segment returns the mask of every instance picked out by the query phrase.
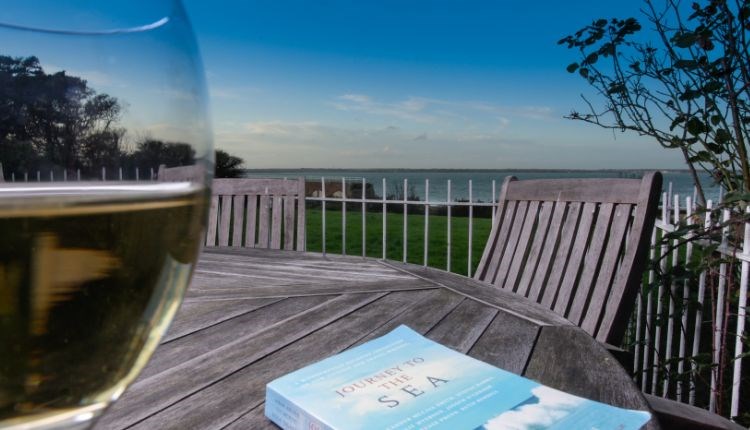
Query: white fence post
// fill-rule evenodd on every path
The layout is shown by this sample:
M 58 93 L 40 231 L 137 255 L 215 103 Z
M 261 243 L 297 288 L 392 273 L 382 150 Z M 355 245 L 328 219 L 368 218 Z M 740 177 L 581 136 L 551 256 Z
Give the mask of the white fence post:
M 468 235 L 467 267 L 467 276 L 470 277 L 472 276 L 472 258 L 473 236 L 473 186 L 471 178 L 468 183 L 469 200 Z
M 135 167 L 135 175 L 136 181 L 140 180 L 139 172 L 139 168 L 137 167 Z
M 730 414 L 730 418 L 739 415 L 740 386 L 742 366 L 743 344 L 742 340 L 745 335 L 745 326 L 748 284 L 748 274 L 750 262 L 743 259 L 741 266 L 740 289 L 739 294 L 737 316 L 737 326 L 735 336 L 735 346 L 731 401 Z M 750 253 L 750 223 L 745 221 L 742 251 L 743 255 L 748 256 Z M 746 210 L 746 214 L 750 214 L 750 206 Z
M 341 192 L 342 200 L 341 205 L 342 203 L 342 255 L 346 255 L 346 184 L 345 177 L 342 176 L 341 181 L 341 185 L 342 187 Z
M 727 263 L 721 263 L 719 267 L 719 275 L 717 292 L 715 300 L 715 316 L 713 338 L 713 357 L 711 373 L 711 388 L 709 400 L 709 412 L 716 412 L 717 389 L 719 374 L 718 364 L 721 363 L 722 335 L 725 303 L 725 295 L 727 272 Z M 721 247 L 726 247 L 728 243 L 728 232 L 729 234 L 728 222 L 731 214 L 727 208 L 722 211 L 722 223 L 723 221 Z
M 361 221 L 361 226 L 362 234 L 361 232 L 362 240 L 362 257 L 366 257 L 366 200 L 365 202 L 366 196 L 366 180 L 363 176 L 362 181 L 361 200 L 362 198 L 361 209 L 362 218 Z
M 652 385 L 651 390 L 653 395 L 658 395 L 657 390 L 657 385 L 659 373 L 659 359 L 661 335 L 661 318 L 657 318 L 654 339 L 654 347 L 656 351 L 653 359 L 654 369 L 652 376 Z M 662 200 L 662 222 L 666 225 L 668 222 L 668 211 L 669 201 L 667 193 L 663 193 Z M 656 315 L 662 315 L 662 304 L 664 292 L 663 283 L 660 282 L 657 296 Z M 666 260 L 665 255 L 667 251 L 667 246 L 662 239 L 662 245 L 660 251 L 660 268 L 663 274 L 666 270 Z
M 697 298 L 697 302 L 693 340 L 692 356 L 697 356 L 700 351 L 700 340 L 702 324 L 702 317 L 705 294 L 706 278 L 707 274 L 704 269 L 699 276 L 699 285 Z M 690 377 L 690 387 L 689 404 L 695 405 L 695 375 L 698 371 L 697 364 L 693 359 L 691 367 L 692 371 Z M 711 211 L 712 213 L 712 200 L 708 200 L 706 204 L 706 211 L 704 219 L 704 231 L 710 230 L 712 226 Z
M 662 390 L 665 397 L 668 397 L 670 380 L 672 373 L 672 349 L 674 334 L 674 323 L 677 318 L 675 305 L 675 301 L 677 297 L 677 284 L 673 280 L 670 286 L 670 292 L 666 299 L 668 302 L 667 327 L 665 355 L 664 359 L 665 373 Z M 672 221 L 674 226 L 679 226 L 679 196 L 676 194 L 672 196 L 674 201 L 673 208 L 673 216 Z M 679 244 L 679 239 L 674 239 L 672 242 L 674 249 L 670 252 L 672 261 L 673 270 L 679 263 L 679 252 L 676 251 Z
M 680 337 L 678 357 L 678 375 L 683 375 L 686 358 L 686 331 L 688 326 L 689 286 L 687 279 L 683 280 L 683 286 L 681 306 L 681 312 Z M 691 197 L 686 197 L 686 202 L 685 206 L 686 214 L 686 224 L 692 224 L 692 201 Z M 693 251 L 693 242 L 689 240 L 686 245 L 685 262 L 686 266 L 690 264 Z M 682 402 L 683 392 L 683 382 L 678 380 L 676 395 L 678 401 Z M 679 252 L 675 251 L 675 259 L 679 257 Z M 691 232 L 688 239 L 694 235 Z
M 407 224 L 408 202 L 407 204 L 408 194 L 407 190 L 408 184 L 408 180 L 404 178 L 403 185 L 403 236 L 402 259 L 405 264 L 407 260 L 407 246 L 408 242 L 407 237 Z
M 387 229 L 387 220 L 386 216 L 387 212 L 386 195 L 386 178 L 382 178 L 382 231 L 382 259 L 386 260 L 386 251 Z
M 451 181 L 449 178 L 447 181 L 447 195 L 446 199 L 447 211 L 447 256 L 446 271 L 451 272 L 451 214 L 452 210 L 451 189 Z
M 646 392 L 648 385 L 648 374 L 650 367 L 650 360 L 652 349 L 647 347 L 651 346 L 651 335 L 654 328 L 653 317 L 653 292 L 651 291 L 655 278 L 655 272 L 653 268 L 649 270 L 648 277 L 649 286 L 648 293 L 646 297 L 646 316 L 644 336 L 645 347 L 643 349 L 643 360 L 641 386 L 641 390 Z M 652 232 L 650 254 L 650 261 L 654 261 L 655 257 L 656 235 L 656 228 L 654 228 Z
M 67 181 L 67 169 L 64 169 L 63 172 L 63 181 Z
M 324 177 L 321 177 L 321 196 L 323 197 L 322 204 L 321 221 L 322 219 L 322 252 L 325 256 L 326 252 L 326 202 L 325 197 L 326 199 L 325 186 L 325 181 Z
M 423 256 L 423 266 L 427 267 L 428 263 L 428 258 L 429 250 L 428 252 L 429 242 L 429 179 L 425 179 L 425 196 L 424 233 Z

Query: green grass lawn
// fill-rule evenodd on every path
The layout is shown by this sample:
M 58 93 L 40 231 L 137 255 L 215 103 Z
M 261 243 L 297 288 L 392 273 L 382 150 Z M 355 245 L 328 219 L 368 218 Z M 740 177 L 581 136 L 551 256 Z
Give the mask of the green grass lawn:
M 428 265 L 443 269 L 447 268 L 447 216 L 429 215 L 429 226 Z M 451 220 L 451 272 L 467 275 L 468 235 L 469 217 L 457 217 L 453 216 Z M 416 264 L 424 264 L 424 215 L 410 214 L 407 217 L 407 261 Z M 403 260 L 403 213 L 389 213 L 385 216 L 387 220 L 386 243 L 386 258 L 399 261 Z M 350 255 L 362 255 L 362 213 L 359 205 L 350 205 L 346 215 L 346 245 L 345 254 Z M 382 212 L 367 212 L 366 217 L 366 256 L 382 258 Z M 326 252 L 342 254 L 342 214 L 340 209 L 334 210 L 328 209 L 326 213 Z M 322 210 L 318 208 L 308 208 L 306 216 L 307 240 L 307 251 L 322 252 Z M 478 264 L 491 228 L 491 220 L 486 218 L 473 218 L 472 273 Z

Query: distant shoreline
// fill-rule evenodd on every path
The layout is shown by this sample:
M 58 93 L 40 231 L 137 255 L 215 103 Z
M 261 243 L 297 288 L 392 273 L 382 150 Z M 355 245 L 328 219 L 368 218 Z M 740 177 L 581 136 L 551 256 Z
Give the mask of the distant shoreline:
M 661 169 L 657 168 L 603 169 L 553 169 L 531 168 L 526 169 L 512 168 L 507 169 L 503 168 L 494 168 L 492 169 L 482 168 L 385 168 L 261 168 L 257 169 L 242 169 L 248 172 L 276 172 L 299 171 L 316 171 L 339 172 L 353 171 L 372 172 L 381 172 L 385 171 L 396 172 L 402 171 L 407 172 L 494 172 L 498 171 L 509 172 L 558 172 L 562 173 L 585 172 L 642 172 L 658 170 L 662 172 L 676 172 L 683 173 L 690 171 L 687 169 Z

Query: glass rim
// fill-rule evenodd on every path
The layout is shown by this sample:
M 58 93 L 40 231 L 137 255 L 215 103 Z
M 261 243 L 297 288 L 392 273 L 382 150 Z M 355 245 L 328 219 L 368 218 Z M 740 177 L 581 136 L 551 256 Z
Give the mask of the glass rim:
M 6 29 L 41 33 L 67 35 L 80 35 L 85 36 L 126 34 L 133 33 L 138 33 L 153 30 L 165 26 L 171 19 L 166 16 L 151 23 L 139 26 L 122 28 L 118 28 L 106 30 L 71 30 L 47 28 L 14 24 L 0 21 L 0 28 L 6 28 Z

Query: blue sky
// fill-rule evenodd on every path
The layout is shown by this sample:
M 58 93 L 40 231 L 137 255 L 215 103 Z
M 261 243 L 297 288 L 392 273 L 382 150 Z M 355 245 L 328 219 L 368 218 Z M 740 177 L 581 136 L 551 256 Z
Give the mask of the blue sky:
M 620 2 L 595 0 L 549 1 L 433 1 L 411 0 L 346 1 L 338 0 L 296 1 L 184 0 L 203 56 L 208 82 L 216 146 L 243 157 L 248 168 L 340 167 L 465 168 L 682 168 L 679 154 L 659 148 L 656 143 L 628 134 L 618 134 L 561 118 L 572 109 L 585 109 L 579 95 L 590 91 L 583 80 L 566 72 L 564 67 L 575 59 L 574 54 L 555 42 L 596 18 L 638 16 L 639 1 Z M 123 26 L 138 18 L 122 14 Z

